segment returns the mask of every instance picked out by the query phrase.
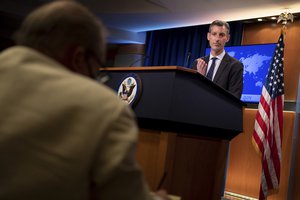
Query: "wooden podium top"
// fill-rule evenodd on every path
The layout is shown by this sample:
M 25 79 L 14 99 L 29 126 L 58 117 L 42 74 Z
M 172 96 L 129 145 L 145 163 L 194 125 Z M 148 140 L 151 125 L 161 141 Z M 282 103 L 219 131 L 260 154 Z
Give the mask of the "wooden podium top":
M 149 71 L 154 70 L 175 70 L 184 71 L 192 73 L 198 73 L 196 70 L 179 66 L 147 66 L 143 67 L 111 67 L 99 68 L 100 71 L 140 71 L 145 70 Z

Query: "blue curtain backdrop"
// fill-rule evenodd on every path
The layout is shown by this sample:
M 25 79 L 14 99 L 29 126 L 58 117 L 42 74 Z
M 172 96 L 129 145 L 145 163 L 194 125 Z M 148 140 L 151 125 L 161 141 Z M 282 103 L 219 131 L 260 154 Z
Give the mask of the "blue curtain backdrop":
M 207 34 L 209 25 L 203 25 L 199 26 L 195 26 L 180 28 L 169 29 L 152 31 L 147 32 L 146 44 L 145 53 L 145 57 L 144 66 L 182 66 L 190 68 L 194 60 L 205 55 L 205 51 L 209 44 L 207 40 Z M 230 24 L 231 32 L 230 30 L 231 38 L 229 42 L 228 42 L 226 46 L 232 46 L 241 44 L 242 35 L 243 31 L 243 22 L 232 22 L 228 24 Z

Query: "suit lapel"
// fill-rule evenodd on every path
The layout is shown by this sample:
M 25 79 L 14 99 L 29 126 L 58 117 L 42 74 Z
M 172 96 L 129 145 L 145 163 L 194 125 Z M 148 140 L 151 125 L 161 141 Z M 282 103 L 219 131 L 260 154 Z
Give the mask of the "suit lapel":
M 229 56 L 226 52 L 221 62 L 217 72 L 216 72 L 215 76 L 213 80 L 213 82 L 217 83 L 218 81 L 222 76 L 224 70 L 225 70 L 228 63 L 229 62 L 228 57 Z

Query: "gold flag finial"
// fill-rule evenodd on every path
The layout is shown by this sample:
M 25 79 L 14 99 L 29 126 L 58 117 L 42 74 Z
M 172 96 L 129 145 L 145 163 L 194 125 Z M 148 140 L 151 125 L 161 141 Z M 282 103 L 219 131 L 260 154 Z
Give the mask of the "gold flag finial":
M 280 23 L 281 21 L 282 27 L 282 33 L 285 35 L 287 27 L 287 24 L 289 20 L 292 22 L 293 22 L 294 18 L 293 14 L 288 12 L 283 12 L 285 13 L 282 13 L 278 16 L 277 23 Z

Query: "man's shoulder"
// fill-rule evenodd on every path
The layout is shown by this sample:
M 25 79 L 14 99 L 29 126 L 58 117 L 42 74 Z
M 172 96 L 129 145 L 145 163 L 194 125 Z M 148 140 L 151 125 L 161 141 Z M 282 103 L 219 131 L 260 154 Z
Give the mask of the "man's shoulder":
M 50 86 L 52 88 L 49 92 L 53 91 L 53 94 L 49 94 L 50 98 L 60 105 L 55 107 L 60 110 L 67 111 L 72 110 L 73 113 L 78 113 L 89 116 L 89 118 L 94 119 L 102 119 L 104 116 L 108 119 L 112 119 L 118 116 L 125 108 L 125 103 L 122 102 L 114 91 L 106 86 L 93 80 L 79 75 L 74 74 L 65 76 L 54 85 Z
M 227 53 L 225 53 L 224 58 L 222 59 L 224 59 L 233 64 L 234 64 L 238 65 L 243 66 L 242 62 L 241 62 L 237 59 L 231 56 Z
M 42 95 L 35 95 L 39 99 L 51 99 L 67 106 L 72 106 L 71 104 L 77 105 L 80 107 L 84 105 L 87 107 L 92 107 L 101 104 L 107 104 L 117 106 L 121 104 L 116 92 L 104 85 L 90 78 L 77 73 L 72 72 L 54 60 L 30 48 L 17 46 L 6 50 L 5 52 L 1 53 L 0 58 L 2 62 L 0 66 L 1 67 L 14 72 L 18 75 L 22 75 L 22 79 L 28 91 L 39 91 Z M 16 54 L 20 55 L 14 59 L 14 58 Z
M 211 56 L 207 55 L 201 58 L 206 62 L 210 61 L 209 60 L 209 57 Z
M 77 97 L 75 96 L 81 97 L 82 101 L 92 101 L 90 100 L 99 101 L 107 101 L 117 103 L 119 102 L 119 98 L 116 93 L 110 88 L 103 84 L 84 76 L 77 74 L 74 73 L 67 76 L 62 81 L 61 85 L 65 88 L 63 89 L 71 91 L 68 93 L 72 96 Z

